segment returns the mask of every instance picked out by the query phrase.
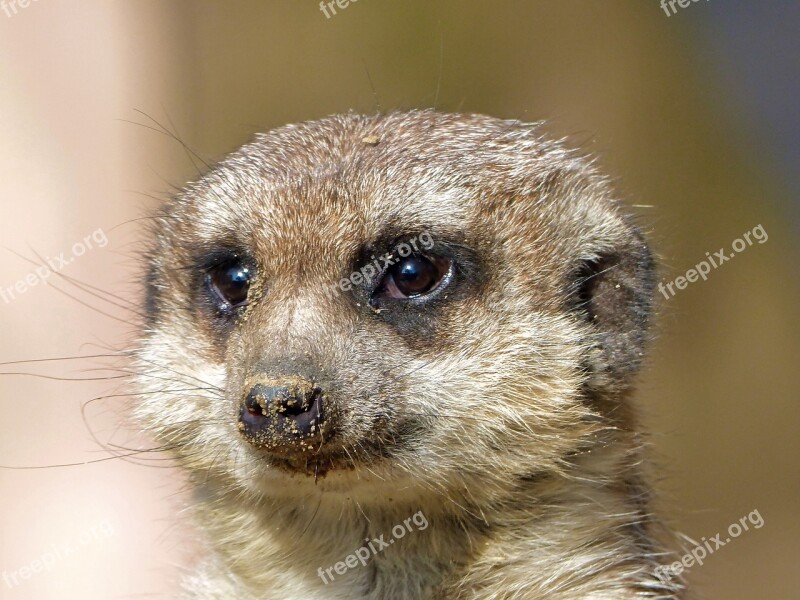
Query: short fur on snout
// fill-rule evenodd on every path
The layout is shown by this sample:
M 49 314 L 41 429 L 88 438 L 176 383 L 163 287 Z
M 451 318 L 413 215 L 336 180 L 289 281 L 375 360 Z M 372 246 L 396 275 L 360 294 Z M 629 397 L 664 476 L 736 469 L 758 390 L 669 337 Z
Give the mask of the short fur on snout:
M 658 580 L 654 568 L 666 561 L 641 470 L 641 438 L 629 397 L 645 346 L 651 313 L 653 264 L 642 236 L 617 203 L 608 182 L 586 159 L 545 138 L 539 126 L 475 115 L 414 111 L 369 117 L 343 114 L 258 135 L 163 207 L 156 219 L 146 278 L 147 324 L 137 351 L 138 389 L 136 418 L 176 455 L 197 490 L 191 506 L 209 553 L 203 566 L 186 578 L 187 597 L 207 599 L 549 599 L 679 598 L 680 582 Z M 237 422 L 251 381 L 309 380 L 322 391 L 329 428 L 314 444 L 287 450 L 280 441 L 261 446 L 241 435 Z M 397 246 L 424 233 L 434 244 L 420 253 L 450 265 L 447 280 L 428 297 L 403 300 L 376 298 L 382 275 L 352 277 L 397 258 Z M 208 290 L 209 266 L 221 255 L 241 261 L 252 275 L 245 305 L 221 317 Z M 347 557 L 421 512 L 430 526 L 409 532 L 356 564 Z

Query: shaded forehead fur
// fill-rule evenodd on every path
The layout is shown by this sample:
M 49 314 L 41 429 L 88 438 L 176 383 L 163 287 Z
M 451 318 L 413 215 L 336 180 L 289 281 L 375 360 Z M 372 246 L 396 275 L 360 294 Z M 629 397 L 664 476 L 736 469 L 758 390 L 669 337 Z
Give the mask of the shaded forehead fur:
M 165 207 L 168 217 L 158 230 L 154 271 L 172 261 L 185 263 L 202 249 L 243 248 L 258 258 L 273 300 L 324 289 L 350 274 L 359 250 L 382 237 L 423 232 L 471 247 L 484 259 L 484 278 L 487 303 L 494 301 L 524 309 L 535 303 L 536 310 L 558 312 L 582 301 L 595 326 L 587 343 L 594 344 L 594 382 L 602 387 L 621 384 L 638 367 L 650 303 L 653 268 L 644 242 L 614 202 L 608 183 L 586 160 L 555 142 L 546 141 L 536 125 L 476 115 L 443 114 L 430 111 L 416 111 L 369 117 L 350 115 L 333 116 L 316 122 L 286 126 L 255 138 Z
M 205 237 L 215 240 L 242 234 L 281 245 L 312 228 L 323 234 L 306 238 L 306 252 L 313 251 L 316 238 L 327 244 L 354 243 L 370 230 L 401 221 L 407 227 L 434 227 L 461 230 L 479 220 L 481 228 L 491 227 L 493 218 L 532 220 L 534 210 L 553 220 L 561 216 L 551 201 L 561 200 L 561 212 L 571 213 L 573 227 L 583 224 L 583 230 L 596 229 L 599 220 L 608 220 L 608 205 L 593 206 L 591 199 L 605 200 L 604 181 L 584 162 L 556 144 L 545 141 L 534 126 L 480 116 L 449 115 L 432 112 L 413 112 L 374 117 L 336 116 L 316 122 L 288 126 L 260 136 L 227 159 L 197 185 L 190 187 L 178 202 L 191 204 L 182 211 L 195 240 Z M 563 232 L 558 238 L 576 241 L 586 236 L 577 231 Z M 571 202 L 573 194 L 584 196 L 580 202 Z M 534 241 L 526 230 L 526 242 Z

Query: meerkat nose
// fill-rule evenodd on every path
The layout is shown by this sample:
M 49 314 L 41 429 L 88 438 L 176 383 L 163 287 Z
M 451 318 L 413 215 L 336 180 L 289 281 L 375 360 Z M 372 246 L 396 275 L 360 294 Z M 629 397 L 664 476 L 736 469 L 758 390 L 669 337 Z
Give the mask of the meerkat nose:
M 284 449 L 291 450 L 298 446 L 306 446 L 302 442 L 317 437 L 320 433 L 324 422 L 323 397 L 321 390 L 306 380 L 297 381 L 257 383 L 247 391 L 239 415 L 239 427 L 246 439 L 255 445 L 275 450 Z

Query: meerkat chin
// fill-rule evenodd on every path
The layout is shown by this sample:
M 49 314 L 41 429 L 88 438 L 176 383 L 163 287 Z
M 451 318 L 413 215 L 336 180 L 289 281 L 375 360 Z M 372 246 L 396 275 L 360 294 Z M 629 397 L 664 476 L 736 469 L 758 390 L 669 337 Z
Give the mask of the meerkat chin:
M 481 116 L 417 111 L 370 117 L 347 115 L 284 127 L 255 138 L 169 202 L 157 218 L 146 278 L 147 326 L 137 350 L 139 399 L 134 414 L 187 471 L 195 493 L 191 508 L 207 548 L 207 560 L 186 578 L 187 598 L 251 600 L 572 599 L 679 598 L 682 584 L 658 580 L 654 570 L 664 559 L 641 470 L 641 438 L 629 397 L 646 342 L 653 287 L 653 263 L 643 238 L 614 199 L 608 181 L 583 158 L 542 136 L 537 126 Z

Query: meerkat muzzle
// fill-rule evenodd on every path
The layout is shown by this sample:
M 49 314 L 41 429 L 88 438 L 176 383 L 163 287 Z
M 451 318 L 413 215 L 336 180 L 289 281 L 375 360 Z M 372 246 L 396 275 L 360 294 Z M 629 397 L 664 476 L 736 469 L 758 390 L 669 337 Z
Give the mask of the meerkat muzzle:
M 309 381 L 302 379 L 287 379 L 253 383 L 248 387 L 239 412 L 239 428 L 246 439 L 254 445 L 278 452 L 294 452 L 312 449 L 322 437 L 325 420 L 324 397 L 321 390 Z

